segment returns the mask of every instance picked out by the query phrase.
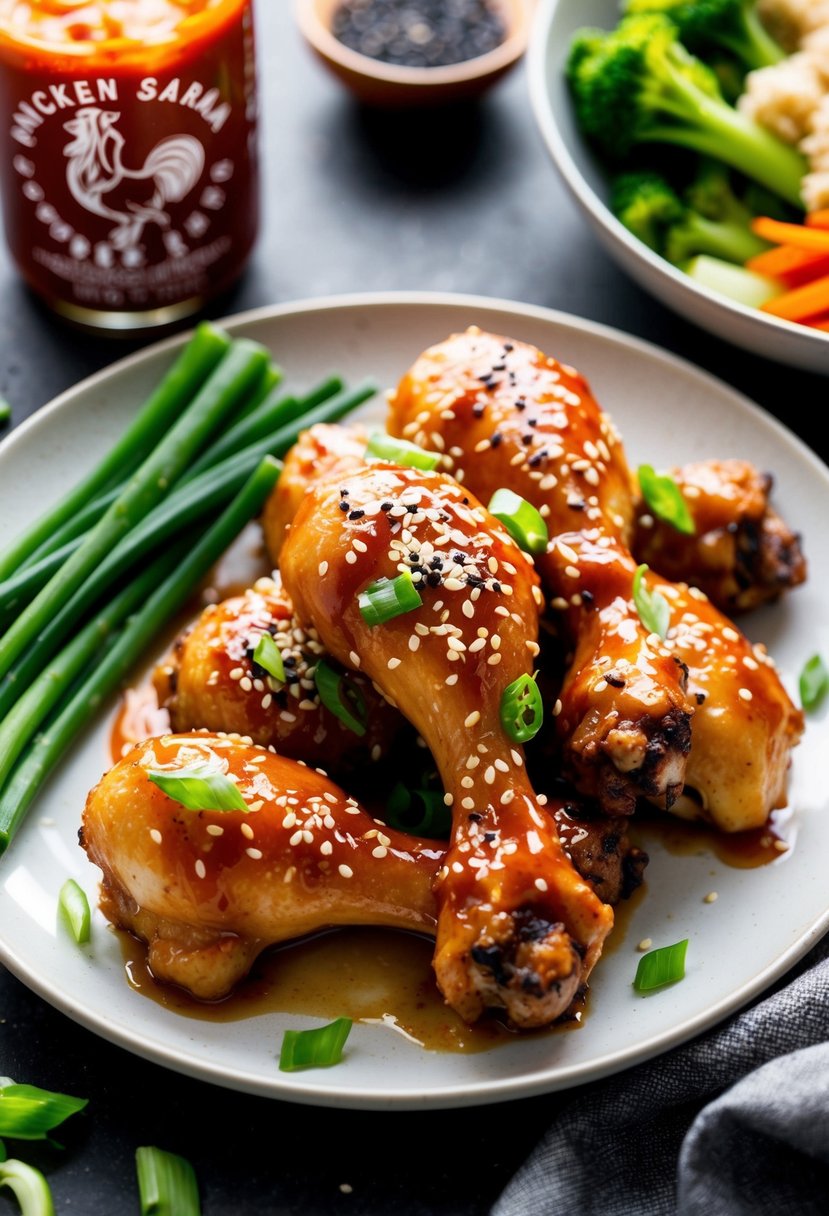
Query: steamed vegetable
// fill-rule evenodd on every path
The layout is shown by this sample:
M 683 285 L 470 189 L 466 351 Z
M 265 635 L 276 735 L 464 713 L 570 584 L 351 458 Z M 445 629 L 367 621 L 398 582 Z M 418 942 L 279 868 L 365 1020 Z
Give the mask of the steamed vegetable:
M 768 32 L 758 16 L 755 0 L 626 0 L 624 11 L 629 14 L 658 13 L 669 17 L 677 29 L 679 38 L 688 49 L 708 60 L 712 52 L 725 51 L 734 56 L 746 71 L 775 64 L 784 58 L 785 52 Z
M 705 186 L 698 186 L 696 192 L 709 214 L 704 213 L 681 199 L 663 176 L 652 171 L 624 173 L 613 182 L 610 207 L 619 220 L 635 235 L 652 249 L 677 266 L 702 253 L 741 265 L 769 246 L 748 227 L 752 216 L 733 195 L 725 194 L 721 200 L 705 194 Z M 722 217 L 708 218 L 720 208 Z
M 715 159 L 761 183 L 797 207 L 801 205 L 801 182 L 805 169 L 804 157 L 726 103 L 714 73 L 680 43 L 674 23 L 658 13 L 626 16 L 614 31 L 588 29 L 577 32 L 570 50 L 567 72 L 579 123 L 586 136 L 612 162 L 623 162 L 639 144 L 673 144 Z

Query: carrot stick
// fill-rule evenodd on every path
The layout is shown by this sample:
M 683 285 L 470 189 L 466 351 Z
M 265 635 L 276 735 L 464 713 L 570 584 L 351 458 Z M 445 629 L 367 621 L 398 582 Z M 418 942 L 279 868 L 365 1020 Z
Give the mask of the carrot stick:
M 791 289 L 829 272 L 829 253 L 800 249 L 790 245 L 781 245 L 753 257 L 745 264 L 746 268 L 764 276 L 777 279 Z
M 829 274 L 808 284 L 770 300 L 762 305 L 763 310 L 779 317 L 794 321 L 801 321 L 808 318 L 812 318 L 829 311 Z
M 810 213 L 806 218 L 806 226 L 813 227 L 820 229 L 829 229 L 829 209 L 823 209 Z
M 776 245 L 790 245 L 803 249 L 829 253 L 829 231 L 794 223 L 781 222 L 768 217 L 756 217 L 751 224 L 752 232 Z

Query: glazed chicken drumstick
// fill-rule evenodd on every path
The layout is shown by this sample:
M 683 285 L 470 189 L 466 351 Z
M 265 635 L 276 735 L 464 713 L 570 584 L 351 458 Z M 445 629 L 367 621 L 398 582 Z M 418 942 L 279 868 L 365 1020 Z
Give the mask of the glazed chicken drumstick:
M 109 920 L 147 942 L 149 966 L 157 979 L 177 984 L 204 1001 L 222 998 L 245 976 L 265 947 L 334 926 L 376 925 L 433 933 L 435 921 L 432 881 L 444 851 L 436 844 L 397 832 L 373 820 L 356 801 L 318 772 L 237 738 L 196 732 L 159 737 L 137 745 L 104 776 L 87 798 L 80 839 L 91 861 L 103 871 L 101 906 Z M 148 773 L 182 771 L 205 762 L 226 773 L 238 787 L 248 811 L 189 811 L 151 782 Z
M 547 1025 L 565 1012 L 599 956 L 614 916 L 576 872 L 563 850 L 553 822 L 529 784 L 521 748 L 509 739 L 499 717 L 504 689 L 532 670 L 540 593 L 532 567 L 494 519 L 451 478 L 378 463 L 342 479 L 317 486 L 304 497 L 281 554 L 281 573 L 300 617 L 314 625 L 328 650 L 341 662 L 365 673 L 401 710 L 426 741 L 437 764 L 453 810 L 452 842 L 434 888 L 439 912 L 434 967 L 443 998 L 467 1021 L 474 1021 L 489 1007 L 504 1006 L 514 1026 L 525 1028 Z M 363 614 L 358 597 L 379 580 L 399 577 L 410 578 L 423 599 L 419 607 L 372 625 Z
M 759 827 L 783 797 L 791 750 L 802 734 L 802 714 L 794 707 L 766 654 L 756 650 L 698 589 L 651 578 L 671 603 L 671 628 L 664 642 L 643 625 L 631 594 L 637 562 L 626 547 L 633 497 L 624 508 L 624 458 L 611 426 L 577 376 L 531 346 L 471 329 L 423 353 L 390 398 L 390 432 L 446 452 L 467 486 L 484 497 L 505 486 L 533 504 L 547 518 L 551 542 L 535 562 L 554 609 L 562 611 L 574 654 L 562 688 L 558 732 L 566 764 L 580 789 L 599 797 L 605 810 L 631 811 L 640 793 L 670 810 L 684 784 L 694 788 L 696 813 L 730 832 Z M 559 436 L 551 453 L 551 435 Z
M 669 808 L 683 788 L 695 702 L 687 693 L 685 668 L 654 641 L 633 607 L 630 593 L 636 568 L 627 547 L 634 510 L 632 480 L 620 439 L 579 374 L 529 345 L 472 328 L 426 351 L 402 378 L 389 406 L 389 432 L 442 452 L 449 468 L 485 502 L 500 488 L 509 488 L 534 505 L 545 519 L 551 537 L 567 534 L 567 542 L 535 558 L 546 591 L 558 605 L 566 605 L 575 651 L 565 676 L 557 728 L 566 768 L 582 793 L 597 797 L 608 813 L 632 813 L 639 796 L 650 796 Z M 598 528 L 602 531 L 601 551 L 592 546 L 582 551 L 581 532 Z M 625 672 L 624 684 L 608 683 L 602 671 L 608 665 Z M 578 564 L 578 578 L 569 577 Z
M 168 710 L 173 730 L 205 729 L 249 736 L 256 744 L 273 745 L 280 754 L 340 774 L 385 757 L 406 724 L 359 672 L 349 678 L 349 691 L 357 701 L 347 722 L 323 705 L 315 678 L 319 661 L 329 661 L 314 629 L 301 626 L 277 573 L 271 578 L 261 578 L 243 594 L 206 608 L 192 629 L 179 638 L 153 675 L 160 706 Z M 265 634 L 273 639 L 284 669 L 284 680 L 264 668 L 255 660 L 256 647 Z

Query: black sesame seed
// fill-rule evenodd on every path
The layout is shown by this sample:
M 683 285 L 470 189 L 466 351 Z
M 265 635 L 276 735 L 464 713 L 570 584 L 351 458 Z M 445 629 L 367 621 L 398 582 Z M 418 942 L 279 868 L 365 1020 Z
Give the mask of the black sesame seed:
M 469 821 L 477 823 L 482 821 L 483 816 L 479 813 L 475 812 L 471 812 L 468 816 Z
M 350 511 L 348 515 L 348 520 L 357 520 L 361 518 L 365 515 L 365 511 L 362 509 L 355 509 Z
M 349 504 L 343 501 L 339 503 L 339 508 L 343 513 L 348 512 L 349 508 Z
M 380 504 L 380 510 L 386 512 L 390 511 L 393 507 L 394 504 L 391 502 L 384 502 Z
M 500 432 L 496 431 L 491 437 L 490 442 L 492 448 L 495 449 L 499 447 L 502 441 L 503 437 Z

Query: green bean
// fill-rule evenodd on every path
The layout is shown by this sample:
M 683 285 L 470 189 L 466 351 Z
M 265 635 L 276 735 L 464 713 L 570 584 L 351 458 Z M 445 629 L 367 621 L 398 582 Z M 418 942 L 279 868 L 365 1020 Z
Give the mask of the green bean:
M 230 345 L 230 337 L 210 322 L 203 322 L 195 330 L 190 340 L 119 440 L 93 470 L 0 553 L 0 579 L 8 577 L 55 529 L 85 506 L 92 497 L 137 468 L 206 380 Z
M 270 359 L 266 348 L 245 339 L 238 339 L 232 343 L 213 372 L 187 408 L 133 475 L 118 498 L 86 536 L 78 549 L 60 568 L 27 608 L 15 619 L 0 641 L 0 675 L 4 674 L 59 609 L 118 542 L 138 522 L 166 495 L 172 483 L 178 479 L 221 421 L 262 374 Z
M 113 644 L 90 673 L 74 689 L 42 733 L 23 752 L 0 795 L 0 854 L 8 847 L 47 776 L 92 717 L 127 676 L 160 630 L 186 602 L 193 589 L 208 572 L 250 519 L 258 513 L 279 475 L 280 464 L 267 456 L 221 516 L 190 550 L 125 625 Z

